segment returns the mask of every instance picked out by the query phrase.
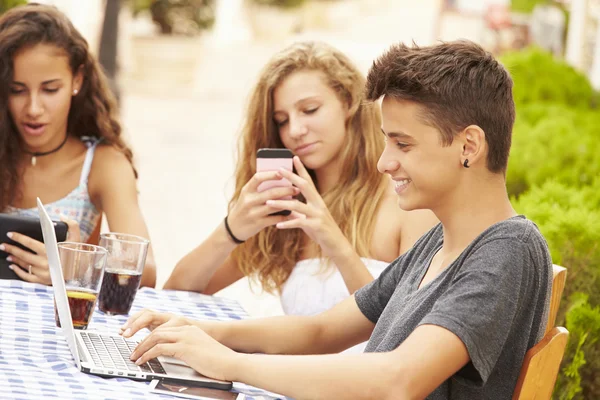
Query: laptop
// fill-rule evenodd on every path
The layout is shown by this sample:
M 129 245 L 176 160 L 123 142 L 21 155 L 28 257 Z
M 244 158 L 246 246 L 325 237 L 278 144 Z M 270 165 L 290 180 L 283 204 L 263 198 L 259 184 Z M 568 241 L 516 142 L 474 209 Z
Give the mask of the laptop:
M 187 383 L 192 385 L 225 390 L 230 390 L 233 382 L 212 379 L 201 375 L 181 361 L 168 357 L 161 357 L 152 360 L 143 365 L 138 366 L 129 359 L 131 353 L 137 345 L 136 341 L 124 338 L 119 335 L 113 335 L 86 330 L 75 330 L 73 326 L 63 274 L 59 256 L 56 236 L 53 223 L 44 208 L 42 203 L 38 197 L 37 201 L 44 242 L 46 249 L 56 305 L 61 323 L 61 328 L 65 336 L 71 353 L 79 370 L 85 373 L 107 377 L 124 377 L 136 380 L 150 381 L 154 379 L 169 380 Z

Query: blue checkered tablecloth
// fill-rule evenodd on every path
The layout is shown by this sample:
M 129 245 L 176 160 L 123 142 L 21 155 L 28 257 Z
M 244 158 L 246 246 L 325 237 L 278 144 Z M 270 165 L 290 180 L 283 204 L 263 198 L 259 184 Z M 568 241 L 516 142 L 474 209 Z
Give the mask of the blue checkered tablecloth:
M 171 396 L 149 393 L 148 383 L 121 378 L 104 378 L 82 373 L 77 369 L 62 332 L 55 324 L 52 287 L 13 280 L 0 280 L 0 399 L 36 399 L 40 398 L 79 399 L 177 399 Z M 131 313 L 147 308 L 159 311 L 176 313 L 198 319 L 231 320 L 246 318 L 246 313 L 236 301 L 189 292 L 169 291 L 142 288 L 137 293 Z M 97 331 L 115 333 L 126 320 L 127 316 L 107 316 L 96 309 L 88 328 Z M 239 383 L 234 383 L 234 391 L 245 393 L 247 399 L 275 399 L 279 396 Z M 136 334 L 135 339 L 139 340 L 149 333 L 146 329 Z

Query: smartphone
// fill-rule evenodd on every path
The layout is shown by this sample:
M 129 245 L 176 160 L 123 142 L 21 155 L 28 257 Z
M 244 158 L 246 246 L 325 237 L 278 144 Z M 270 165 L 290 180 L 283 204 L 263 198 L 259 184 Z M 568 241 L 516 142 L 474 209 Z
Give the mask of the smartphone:
M 10 239 L 5 235 L 9 232 L 17 232 L 32 238 L 40 242 L 44 242 L 41 229 L 40 219 L 36 217 L 27 217 L 16 215 L 4 214 L 0 213 L 0 243 L 3 242 L 14 245 L 26 251 L 31 252 L 31 250 L 16 242 Z M 13 271 L 8 268 L 9 262 L 6 261 L 7 253 L 0 250 L 0 279 L 21 279 Z M 53 221 L 58 242 L 66 240 L 68 229 L 67 223 L 61 221 Z
M 186 383 L 168 382 L 165 380 L 153 380 L 150 384 L 150 392 L 152 393 L 163 394 L 190 399 L 207 400 L 245 400 L 245 395 L 244 394 L 197 386 L 193 386 L 193 382 Z
M 257 172 L 270 171 L 276 171 L 282 168 L 293 171 L 293 154 L 289 149 L 273 148 L 264 148 L 257 151 Z M 258 188 L 259 192 L 276 187 L 281 187 L 292 186 L 292 182 L 284 178 L 283 179 L 266 181 L 261 183 Z M 286 216 L 291 214 L 291 210 L 283 210 L 269 215 L 282 215 Z M 288 200 L 293 197 L 289 196 L 281 199 Z

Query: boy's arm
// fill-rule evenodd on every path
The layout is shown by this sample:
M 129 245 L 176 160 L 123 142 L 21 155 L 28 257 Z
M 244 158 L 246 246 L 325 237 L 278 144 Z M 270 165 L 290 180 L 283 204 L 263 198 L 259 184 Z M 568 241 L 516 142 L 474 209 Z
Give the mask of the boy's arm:
M 225 375 L 229 379 L 246 383 L 295 398 L 326 399 L 420 399 L 424 398 L 469 362 L 469 357 L 465 346 L 458 337 L 446 329 L 432 325 L 419 326 L 396 350 L 391 352 L 348 355 L 280 356 L 240 354 L 234 356 Z
M 196 326 L 158 328 L 142 342 L 131 358 L 141 363 L 160 355 L 179 358 L 203 375 L 219 379 L 238 381 L 296 398 L 325 399 L 411 399 L 424 398 L 470 360 L 465 346 L 457 336 L 443 328 L 431 325 L 419 326 L 395 351 L 385 353 L 318 355 L 305 355 L 301 356 L 245 354 L 237 353 L 218 342 Z M 300 336 L 303 332 L 294 332 L 289 341 L 295 341 L 294 336 Z
M 240 352 L 257 352 L 271 354 L 318 354 L 338 352 L 364 341 L 368 340 L 380 315 L 396 287 L 398 270 L 402 270 L 403 255 L 383 271 L 379 278 L 332 308 L 318 315 L 306 317 L 294 317 L 288 316 L 263 319 L 228 322 L 197 321 L 173 315 L 144 310 L 131 317 L 122 329 L 124 337 L 130 337 L 143 328 L 170 327 L 192 325 L 198 327 L 226 346 Z M 359 296 L 362 304 L 359 310 L 355 296 Z
M 364 341 L 368 340 L 375 325 L 365 317 L 359 309 L 353 295 L 329 310 L 314 316 L 283 316 L 259 319 L 229 322 L 194 321 L 195 325 L 199 327 L 221 343 L 230 348 L 243 353 L 287 354 L 318 354 L 337 353 Z
M 249 353 L 286 354 L 322 354 L 339 352 L 369 339 L 375 325 L 359 310 L 353 295 L 329 310 L 314 316 L 287 316 L 227 322 L 217 321 L 199 321 L 166 313 L 160 313 L 150 310 L 143 310 L 132 316 L 121 329 L 124 337 L 130 337 L 145 327 L 152 330 L 180 328 L 186 326 L 193 326 L 200 329 L 219 342 L 230 348 L 240 352 Z

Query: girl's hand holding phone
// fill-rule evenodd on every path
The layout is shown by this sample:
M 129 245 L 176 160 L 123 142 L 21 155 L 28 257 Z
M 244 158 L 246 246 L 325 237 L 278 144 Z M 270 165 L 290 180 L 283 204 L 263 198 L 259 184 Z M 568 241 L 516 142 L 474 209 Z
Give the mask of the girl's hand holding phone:
M 259 191 L 259 186 L 265 182 L 284 179 L 280 171 L 261 171 L 256 173 L 242 189 L 239 198 L 229 213 L 228 220 L 229 227 L 236 237 L 241 240 L 246 240 L 268 226 L 274 225 L 279 222 L 286 221 L 288 217 L 281 215 L 270 215 L 281 210 L 279 207 L 274 207 L 267 204 L 268 201 L 297 195 L 301 192 L 298 188 L 291 186 L 278 186 L 272 187 L 263 191 Z
M 44 243 L 25 235 L 15 232 L 8 233 L 10 239 L 31 250 L 33 253 L 24 250 L 14 245 L 6 243 L 0 244 L 0 250 L 4 251 L 10 255 L 6 259 L 11 263 L 9 266 L 15 273 L 20 278 L 25 281 L 35 283 L 40 283 L 46 285 L 51 285 L 51 281 L 47 257 Z M 68 225 L 67 237 L 67 241 L 80 242 L 80 231 L 77 222 L 64 217 L 60 219 Z
M 291 215 L 275 225 L 280 229 L 301 229 L 314 241 L 321 247 L 324 256 L 332 256 L 338 252 L 338 247 L 347 241 L 336 222 L 331 215 L 325 203 L 314 184 L 311 177 L 299 158 L 295 155 L 293 162 L 297 175 L 285 169 L 279 170 L 280 175 L 290 181 L 302 194 L 306 200 L 306 204 L 295 199 L 287 200 L 268 200 L 266 205 L 278 210 L 292 210 Z

